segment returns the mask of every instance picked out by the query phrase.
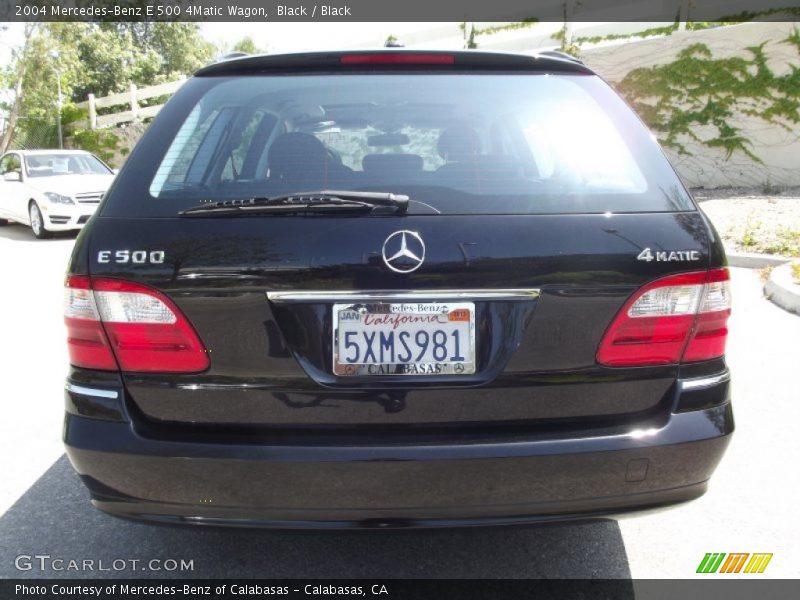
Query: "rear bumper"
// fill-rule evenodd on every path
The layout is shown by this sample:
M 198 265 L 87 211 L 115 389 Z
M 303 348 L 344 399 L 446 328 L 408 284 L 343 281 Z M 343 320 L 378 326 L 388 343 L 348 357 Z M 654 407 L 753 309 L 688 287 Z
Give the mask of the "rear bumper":
M 64 433 L 68 456 L 89 489 L 96 507 L 118 516 L 160 522 L 214 525 L 310 528 L 472 525 L 568 519 L 620 514 L 687 501 L 701 496 L 726 447 L 734 427 L 730 401 L 713 407 L 673 414 L 658 428 L 621 433 L 555 437 L 539 435 L 511 440 L 417 445 L 381 445 L 292 446 L 263 443 L 231 444 L 164 441 L 141 437 L 131 423 L 67 414 Z

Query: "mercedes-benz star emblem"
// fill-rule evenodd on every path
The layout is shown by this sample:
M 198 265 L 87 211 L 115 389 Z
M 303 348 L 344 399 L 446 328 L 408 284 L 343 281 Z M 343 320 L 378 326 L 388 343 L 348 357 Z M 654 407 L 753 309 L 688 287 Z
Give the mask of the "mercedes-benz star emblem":
M 384 242 L 382 249 L 383 260 L 388 268 L 399 273 L 411 273 L 420 267 L 424 261 L 425 255 L 425 244 L 418 233 L 407 230 L 400 230 L 389 235 Z

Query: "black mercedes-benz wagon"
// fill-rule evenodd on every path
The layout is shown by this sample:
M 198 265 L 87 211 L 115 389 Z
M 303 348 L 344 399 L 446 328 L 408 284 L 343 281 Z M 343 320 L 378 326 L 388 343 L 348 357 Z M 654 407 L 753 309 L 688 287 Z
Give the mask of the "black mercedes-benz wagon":
M 579 62 L 556 56 L 386 50 L 244 57 L 215 64 L 200 71 L 167 103 L 138 144 L 76 244 L 66 280 L 65 315 L 71 366 L 66 385 L 65 443 L 70 460 L 88 488 L 95 506 L 114 515 L 161 522 L 279 527 L 374 527 L 490 524 L 617 514 L 690 500 L 702 495 L 734 429 L 724 351 L 731 303 L 723 246 L 644 125 L 604 81 Z

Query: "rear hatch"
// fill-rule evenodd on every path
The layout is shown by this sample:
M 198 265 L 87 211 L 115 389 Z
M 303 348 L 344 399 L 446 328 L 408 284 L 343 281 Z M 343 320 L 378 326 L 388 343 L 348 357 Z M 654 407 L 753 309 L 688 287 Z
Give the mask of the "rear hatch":
M 643 285 L 662 277 L 719 266 L 718 242 L 642 124 L 603 82 L 574 62 L 490 58 L 433 62 L 424 71 L 410 63 L 372 65 L 325 54 L 326 60 L 309 58 L 310 72 L 271 73 L 287 69 L 276 57 L 217 67 L 190 81 L 166 106 L 132 155 L 75 253 L 88 262 L 88 276 L 136 282 L 162 293 L 190 323 L 208 354 L 208 367 L 199 372 L 160 372 L 157 368 L 123 373 L 132 412 L 147 422 L 265 429 L 456 428 L 564 423 L 600 425 L 666 417 L 673 403 L 679 358 L 636 366 L 600 365 L 597 351 L 617 314 Z M 405 342 L 421 336 L 409 366 L 396 366 L 405 353 L 398 338 L 380 340 L 394 326 L 379 328 L 374 348 L 348 319 L 384 322 L 393 310 L 407 315 L 443 310 L 450 320 L 439 334 L 413 316 Z M 340 198 L 329 189 L 404 194 L 411 199 L 407 208 L 347 206 L 349 201 L 318 207 L 294 198 L 278 209 L 258 207 L 284 195 L 317 190 L 317 197 Z M 223 200 L 253 208 L 224 210 Z
M 707 264 L 707 243 L 699 213 L 676 215 L 596 215 L 493 217 L 477 228 L 475 216 L 331 219 L 281 218 L 189 221 L 157 220 L 119 222 L 100 218 L 93 228 L 91 256 L 105 248 L 162 248 L 169 260 L 162 266 L 126 270 L 100 264 L 92 264 L 92 275 L 123 277 L 158 288 L 169 296 L 193 324 L 209 352 L 211 367 L 200 375 L 125 374 L 125 382 L 132 399 L 145 414 L 161 420 L 258 424 L 476 423 L 631 414 L 638 415 L 666 402 L 677 372 L 674 366 L 622 370 L 597 367 L 595 356 L 603 334 L 627 298 L 642 284 L 675 268 L 636 260 L 636 245 L 696 250 Z M 492 300 L 475 299 L 476 371 L 473 375 L 336 377 L 332 372 L 334 291 L 432 291 L 444 289 L 496 293 Z M 425 268 L 401 277 L 385 268 L 379 253 L 386 236 L 399 229 L 417 230 L 427 245 Z M 268 300 L 268 293 L 317 291 L 321 300 Z M 508 290 L 531 290 L 539 293 L 514 297 Z M 457 298 L 433 294 L 441 303 Z

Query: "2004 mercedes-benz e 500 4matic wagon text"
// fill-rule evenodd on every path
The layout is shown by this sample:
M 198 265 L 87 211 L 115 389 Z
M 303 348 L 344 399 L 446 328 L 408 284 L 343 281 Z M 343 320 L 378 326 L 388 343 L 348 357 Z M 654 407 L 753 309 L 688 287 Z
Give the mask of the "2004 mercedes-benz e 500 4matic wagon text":
M 720 240 L 677 177 L 649 132 L 611 88 L 584 65 L 566 58 L 466 52 L 385 51 L 244 57 L 203 68 L 167 103 L 126 162 L 97 213 L 76 242 L 66 282 L 65 310 L 71 366 L 66 387 L 65 439 L 68 455 L 99 509 L 116 515 L 153 521 L 279 527 L 422 526 L 500 523 L 616 514 L 689 500 L 702 495 L 734 429 L 724 349 L 730 308 L 729 277 Z

